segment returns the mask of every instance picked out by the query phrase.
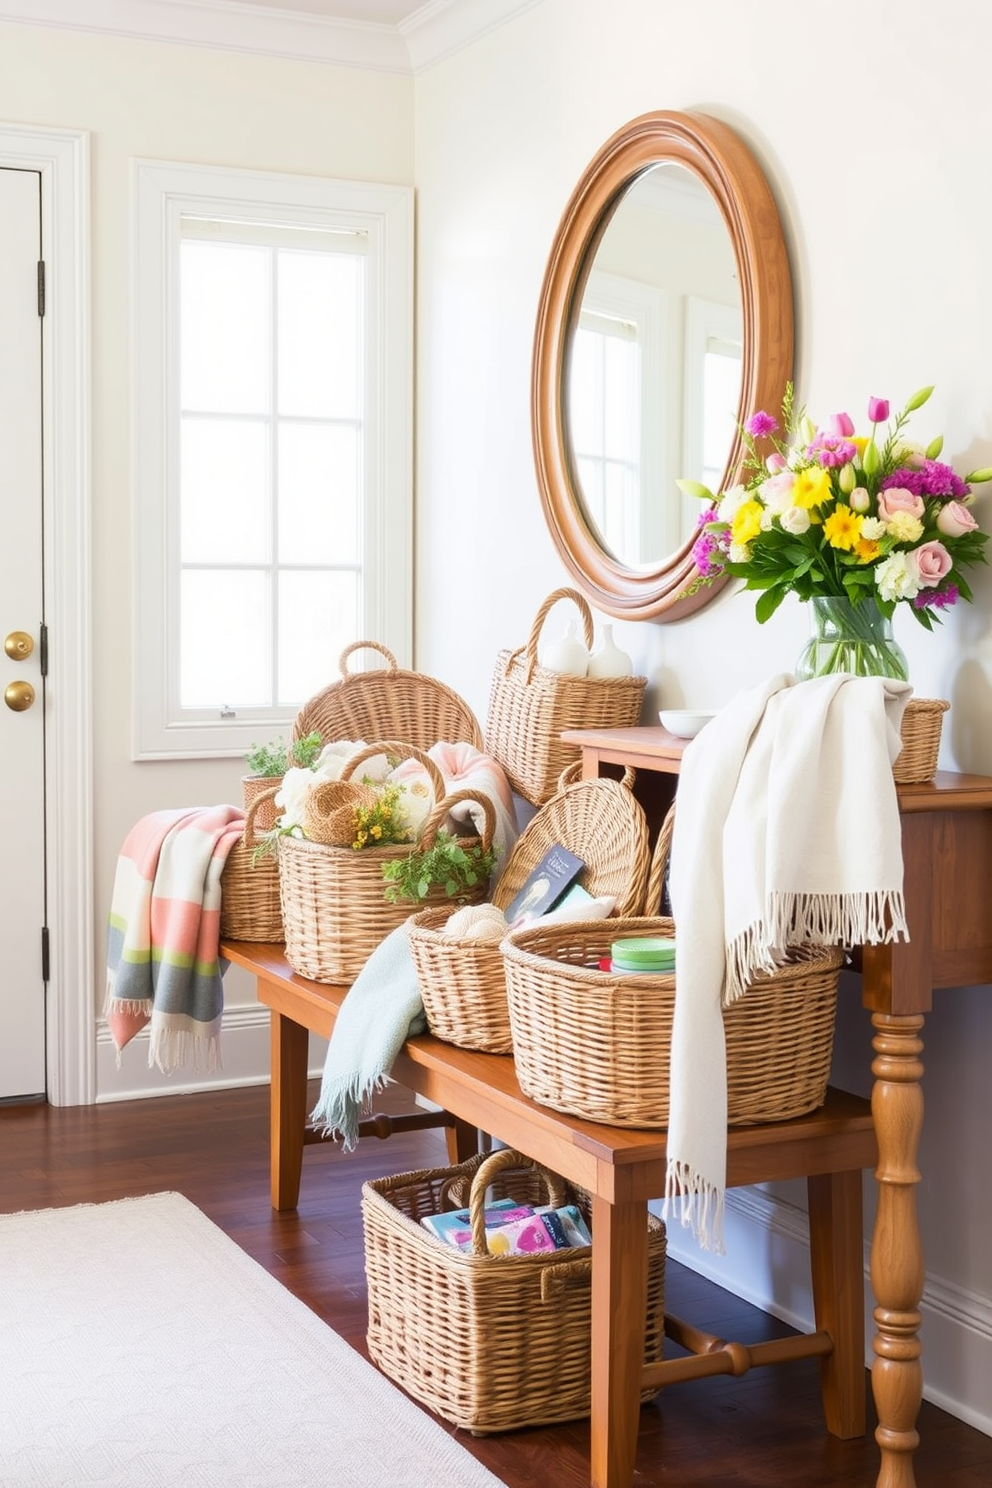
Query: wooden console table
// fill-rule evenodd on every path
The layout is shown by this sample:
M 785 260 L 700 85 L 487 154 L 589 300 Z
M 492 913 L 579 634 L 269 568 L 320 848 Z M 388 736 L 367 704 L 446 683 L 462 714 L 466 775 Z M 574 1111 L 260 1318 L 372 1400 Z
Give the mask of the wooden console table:
M 872 1014 L 874 1053 L 872 1107 L 878 1142 L 878 1207 L 872 1240 L 870 1274 L 875 1303 L 872 1384 L 879 1423 L 875 1434 L 882 1455 L 877 1488 L 913 1488 L 916 1421 L 922 1399 L 923 1378 L 919 1334 L 924 1262 L 916 1211 L 917 1159 L 923 1118 L 921 1030 L 935 989 L 992 983 L 992 919 L 987 906 L 992 873 L 992 778 L 939 771 L 931 782 L 898 787 L 904 863 L 904 887 L 910 942 L 861 949 L 862 1000 Z M 685 743 L 658 726 L 627 729 L 571 731 L 562 737 L 581 747 L 584 777 L 596 777 L 607 766 L 631 767 L 655 775 L 677 776 Z M 667 794 L 670 801 L 677 783 L 672 779 Z
M 820 1358 L 826 1425 L 838 1437 L 862 1436 L 865 1429 L 864 1336 L 863 1296 L 849 1281 L 863 1266 L 861 1173 L 876 1161 L 877 1149 L 869 1102 L 844 1092 L 830 1091 L 824 1108 L 798 1120 L 728 1132 L 728 1182 L 731 1187 L 798 1176 L 807 1178 L 816 1333 L 752 1345 L 733 1343 L 705 1358 L 677 1358 L 643 1366 L 647 1279 L 647 1203 L 665 1192 L 666 1133 L 627 1130 L 572 1118 L 540 1106 L 520 1093 L 512 1057 L 469 1052 L 426 1035 L 407 1040 L 392 1069 L 393 1078 L 455 1116 L 455 1144 L 466 1157 L 480 1127 L 590 1192 L 593 1209 L 590 1465 L 592 1488 L 632 1488 L 641 1390 L 707 1373 L 741 1373 L 753 1365 L 815 1355 Z M 291 971 L 279 945 L 224 942 L 220 953 L 255 976 L 259 1000 L 271 1009 L 271 1172 L 273 1208 L 297 1206 L 305 1141 L 320 1139 L 306 1132 L 308 1030 L 329 1037 L 347 988 L 313 982 Z

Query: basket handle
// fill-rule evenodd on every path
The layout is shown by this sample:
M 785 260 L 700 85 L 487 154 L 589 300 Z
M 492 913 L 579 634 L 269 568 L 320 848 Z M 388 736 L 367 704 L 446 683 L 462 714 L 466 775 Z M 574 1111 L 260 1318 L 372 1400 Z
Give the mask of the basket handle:
M 474 800 L 483 807 L 484 817 L 484 826 L 480 841 L 483 851 L 488 852 L 491 847 L 496 825 L 496 814 L 492 801 L 484 792 L 465 787 L 440 800 L 426 818 L 419 842 L 419 849 L 425 849 L 433 846 L 438 831 L 444 824 L 453 806 L 465 800 Z
M 500 1149 L 489 1156 L 478 1167 L 472 1179 L 468 1205 L 470 1213 L 472 1232 L 472 1254 L 485 1256 L 489 1254 L 485 1236 L 485 1198 L 487 1188 L 497 1174 L 504 1169 L 533 1167 L 545 1182 L 550 1203 L 556 1207 L 563 1205 L 567 1200 L 566 1190 L 562 1179 L 544 1166 L 532 1161 L 513 1149 Z
M 355 754 L 350 756 L 339 777 L 343 781 L 350 779 L 358 765 L 381 754 L 415 759 L 423 767 L 429 778 L 434 797 L 435 806 L 444 797 L 445 789 L 444 779 L 436 763 L 425 753 L 411 744 L 400 741 L 379 741 L 367 745 Z
M 675 802 L 673 801 L 663 821 L 653 852 L 646 885 L 643 913 L 648 916 L 661 915 L 661 904 L 665 874 L 669 863 L 675 818 Z
M 556 783 L 556 794 L 575 784 L 582 782 L 582 758 L 571 762 L 562 771 Z M 636 780 L 636 770 L 630 765 L 624 767 L 623 773 L 618 782 L 627 789 L 632 790 Z
M 592 1259 L 586 1255 L 564 1263 L 549 1265 L 542 1268 L 540 1282 L 540 1296 L 542 1304 L 561 1299 L 567 1287 L 578 1282 L 587 1282 L 591 1280 L 592 1272 Z
M 280 788 L 279 783 L 254 796 L 246 813 L 242 839 L 243 844 L 247 848 L 254 846 L 257 842 L 261 841 L 261 837 L 256 838 L 254 828 L 257 811 L 264 804 L 274 799 Z
M 349 672 L 346 664 L 348 657 L 357 651 L 364 649 L 371 649 L 380 653 L 388 662 L 388 670 L 394 671 L 399 668 L 394 654 L 382 643 L 371 640 L 359 640 L 348 645 L 341 654 L 339 660 L 339 669 L 343 677 L 357 674 Z
M 594 636 L 592 614 L 586 599 L 579 591 L 563 586 L 549 594 L 540 607 L 533 622 L 526 646 L 513 651 L 507 659 L 505 670 L 507 676 L 515 660 L 525 652 L 527 661 L 525 679 L 528 684 L 531 680 L 537 661 L 538 642 L 546 619 L 553 606 L 560 600 L 568 598 L 576 604 L 583 622 L 586 649 L 591 649 Z

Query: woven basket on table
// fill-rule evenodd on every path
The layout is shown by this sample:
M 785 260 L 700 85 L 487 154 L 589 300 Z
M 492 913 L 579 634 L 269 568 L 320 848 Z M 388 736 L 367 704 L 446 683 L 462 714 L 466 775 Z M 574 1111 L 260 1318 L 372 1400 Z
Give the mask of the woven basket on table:
M 940 745 L 944 712 L 949 709 L 950 703 L 944 700 L 911 698 L 906 705 L 901 724 L 902 749 L 893 764 L 893 775 L 897 783 L 920 783 L 930 780 L 935 773 Z
M 468 704 L 447 685 L 427 675 L 399 668 L 392 651 L 376 641 L 357 641 L 345 649 L 338 660 L 342 678 L 315 695 L 300 709 L 293 727 L 294 740 L 316 731 L 325 742 L 344 740 L 400 739 L 425 751 L 440 742 L 466 742 L 481 750 L 483 743 L 481 726 Z M 376 651 L 387 660 L 387 667 L 363 672 L 348 672 L 347 662 L 354 653 L 364 649 Z
M 347 781 L 363 762 L 380 754 L 417 759 L 427 774 L 435 799 L 417 844 L 396 844 L 357 850 L 287 835 L 279 839 L 279 877 L 286 960 L 300 974 L 321 982 L 349 982 L 357 976 L 371 952 L 391 932 L 414 913 L 418 906 L 409 900 L 390 901 L 385 898 L 386 884 L 381 873 L 385 864 L 432 845 L 452 806 L 471 798 L 483 808 L 486 826 L 482 836 L 462 837 L 462 846 L 490 848 L 496 814 L 488 798 L 466 789 L 446 796 L 443 777 L 430 757 L 402 741 L 375 742 L 349 758 L 340 778 Z M 430 891 L 426 903 L 452 903 L 440 885 Z M 488 888 L 482 879 L 476 889 L 464 896 L 469 901 L 480 901 Z
M 648 830 L 644 812 L 632 793 L 633 771 L 626 772 L 623 782 L 604 778 L 578 781 L 578 765 L 563 772 L 558 793 L 528 823 L 507 859 L 492 894 L 492 903 L 505 910 L 547 851 L 557 843 L 576 854 L 586 865 L 579 882 L 592 897 L 610 896 L 616 899 L 613 914 L 627 915 L 641 910 L 649 864 Z M 435 1036 L 464 1048 L 494 1053 L 510 1053 L 512 1041 L 503 962 L 497 943 L 456 940 L 443 933 L 452 909 L 435 907 L 418 913 L 410 921 L 409 938 L 429 1028 Z
M 270 811 L 278 786 L 269 781 L 269 791 L 254 796 L 248 808 L 242 837 L 229 852 L 221 878 L 221 903 L 220 934 L 223 939 L 256 942 L 281 943 L 283 939 L 283 925 L 280 901 L 278 861 L 275 852 L 268 852 L 256 858 L 256 850 L 260 844 L 261 820 L 267 807 Z
M 590 1410 L 591 1266 L 588 1248 L 523 1255 L 488 1255 L 482 1237 L 482 1209 L 490 1183 L 492 1197 L 510 1197 L 517 1203 L 577 1202 L 589 1220 L 588 1196 L 512 1151 L 501 1150 L 486 1158 L 483 1154 L 455 1167 L 409 1173 L 365 1183 L 362 1194 L 369 1309 L 368 1348 L 373 1361 L 412 1396 L 445 1419 L 478 1435 L 584 1417 Z M 659 1362 L 663 1352 L 665 1231 L 659 1219 L 649 1215 L 649 1268 L 645 1363 Z M 470 1207 L 477 1233 L 470 1253 L 456 1249 L 421 1226 L 422 1217 L 461 1207 Z
M 255 822 L 255 833 L 260 834 L 267 832 L 274 826 L 278 812 L 275 802 L 275 795 L 282 781 L 282 776 L 245 775 L 241 777 L 244 810 L 247 814 L 258 797 L 265 797 L 256 811 Z
M 577 590 L 562 588 L 550 594 L 538 610 L 525 648 L 500 651 L 492 677 L 484 748 L 502 766 L 514 790 L 533 805 L 542 805 L 554 795 L 561 772 L 580 756 L 577 746 L 561 741 L 563 730 L 630 727 L 639 723 L 646 680 L 642 677 L 610 678 L 584 678 L 557 673 L 538 663 L 538 644 L 544 622 L 553 605 L 564 598 L 573 601 L 580 611 L 587 648 L 593 641 L 592 615 L 584 597 Z
M 676 935 L 674 921 L 660 915 L 647 915 L 625 919 L 541 927 L 540 920 L 509 934 L 502 944 L 517 1077 L 523 1093 L 548 1107 L 613 1125 L 646 1128 L 666 1128 L 669 1114 L 669 1070 L 676 981 L 675 975 L 605 973 L 595 968 L 599 960 L 609 957 L 613 940 L 631 936 Z M 786 963 L 771 976 L 760 976 L 723 1013 L 727 1055 L 729 1125 L 747 1125 L 792 1119 L 823 1105 L 831 1064 L 839 974 L 844 958 L 840 947 L 790 946 Z M 652 865 L 649 894 L 662 883 L 673 815 L 670 811 Z

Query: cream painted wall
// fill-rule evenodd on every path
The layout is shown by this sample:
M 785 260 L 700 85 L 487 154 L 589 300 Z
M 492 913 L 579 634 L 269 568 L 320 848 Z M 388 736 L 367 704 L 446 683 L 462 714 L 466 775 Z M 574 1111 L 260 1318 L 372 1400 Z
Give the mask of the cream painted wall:
M 964 0 L 949 0 L 937 10 L 925 0 L 693 0 L 546 0 L 417 79 L 416 178 L 419 208 L 417 664 L 463 691 L 484 718 L 492 660 L 502 646 L 523 644 L 540 601 L 567 579 L 540 520 L 530 441 L 528 396 L 532 331 L 545 259 L 560 213 L 585 164 L 613 130 L 642 111 L 700 108 L 737 127 L 762 161 L 779 203 L 791 251 L 796 290 L 798 394 L 818 416 L 844 408 L 862 417 L 870 394 L 901 403 L 922 384 L 937 385 L 917 432 L 945 434 L 945 454 L 960 471 L 992 463 L 992 304 L 987 267 L 992 218 L 987 163 L 992 143 L 992 96 L 978 85 L 972 62 L 992 45 L 992 15 Z M 986 1379 L 992 1366 L 992 1203 L 987 1138 L 992 1122 L 992 999 L 985 988 L 941 994 L 925 1034 L 927 1120 L 922 1152 L 921 1214 L 928 1268 L 924 1337 L 928 1394 L 992 1432 Z M 792 666 L 806 631 L 798 605 L 758 628 L 750 597 L 727 592 L 701 614 L 679 624 L 616 624 L 616 636 L 651 682 L 651 704 L 717 706 L 743 685 Z M 992 774 L 992 570 L 977 574 L 975 606 L 961 606 L 934 637 L 900 614 L 896 624 L 919 693 L 952 699 L 941 764 Z M 809 1307 L 803 1271 L 774 1238 L 749 1247 L 745 1236 L 715 1273 L 796 1317 Z M 846 992 L 838 1038 L 837 1073 L 850 1087 L 867 1089 L 869 1028 L 854 988 Z M 984 496 L 985 522 L 992 522 L 991 494 Z
M 142 157 L 411 185 L 413 78 L 402 76 L 0 24 L 0 115 L 5 121 L 70 127 L 90 131 L 92 171 L 92 411 L 95 890 L 99 958 L 118 847 L 133 821 L 154 808 L 240 800 L 240 760 L 134 764 L 130 757 L 131 516 L 129 414 L 129 160 Z M 113 1097 L 147 1082 L 143 1051 L 129 1050 L 119 1074 L 104 1043 L 98 1061 L 98 1093 Z M 258 1077 L 264 1069 L 265 1031 L 261 1018 L 250 1039 L 263 1053 L 258 1069 L 247 1070 L 236 1040 L 225 1040 L 226 1075 L 236 1082 L 242 1072 Z M 255 1002 L 251 983 L 232 970 L 224 983 L 227 1008 Z M 98 999 L 102 1000 L 102 966 L 95 967 Z M 166 1087 L 181 1087 L 178 1075 Z

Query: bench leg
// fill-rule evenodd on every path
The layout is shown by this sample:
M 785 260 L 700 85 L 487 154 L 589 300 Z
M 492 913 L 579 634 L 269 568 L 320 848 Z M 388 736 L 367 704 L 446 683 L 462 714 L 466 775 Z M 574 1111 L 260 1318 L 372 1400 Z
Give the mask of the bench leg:
M 309 1033 L 304 1027 L 272 1009 L 270 1021 L 270 1049 L 271 1071 L 270 1100 L 270 1169 L 271 1203 L 274 1210 L 291 1210 L 297 1207 L 301 1181 L 304 1140 L 307 1117 L 307 1088 Z
M 832 1353 L 821 1360 L 821 1379 L 825 1419 L 828 1432 L 844 1440 L 866 1434 L 866 1399 L 864 1255 L 862 1203 L 862 1172 L 856 1170 L 807 1178 L 813 1299 L 816 1327 L 829 1333 L 835 1345 Z

